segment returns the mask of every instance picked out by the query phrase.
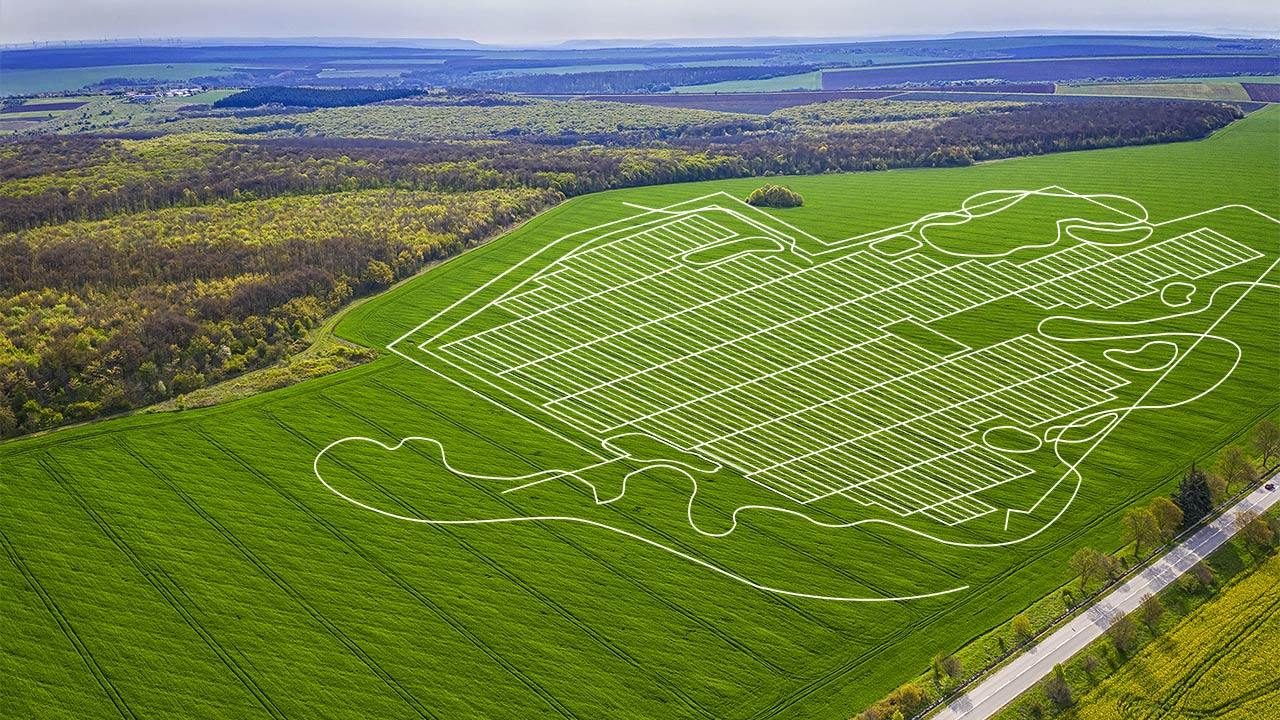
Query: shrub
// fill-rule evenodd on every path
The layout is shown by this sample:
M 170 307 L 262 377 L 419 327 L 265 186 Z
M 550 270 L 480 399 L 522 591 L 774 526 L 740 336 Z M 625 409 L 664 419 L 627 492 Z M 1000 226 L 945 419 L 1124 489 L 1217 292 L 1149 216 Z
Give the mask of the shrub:
M 1022 642 L 1026 642 L 1035 634 L 1030 621 L 1025 614 L 1019 614 L 1013 618 L 1012 625 L 1013 631 Z
M 765 184 L 751 193 L 747 199 L 748 204 L 758 207 L 785 208 L 799 207 L 803 205 L 803 199 L 799 194 L 787 187 L 769 184 Z

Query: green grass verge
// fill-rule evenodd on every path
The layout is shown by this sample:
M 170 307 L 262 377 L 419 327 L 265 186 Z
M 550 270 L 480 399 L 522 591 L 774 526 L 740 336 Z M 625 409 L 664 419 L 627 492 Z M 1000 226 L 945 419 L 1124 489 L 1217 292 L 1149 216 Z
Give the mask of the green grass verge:
M 1274 640 L 1279 616 L 1275 611 L 1280 599 L 1280 556 L 1255 558 L 1237 538 L 1220 548 L 1204 560 L 1213 573 L 1214 586 L 1173 584 L 1158 595 L 1165 612 L 1153 626 L 1144 625 L 1140 610 L 1133 615 L 1138 630 L 1134 649 L 1122 654 L 1105 635 L 1063 665 L 1075 703 L 1059 709 L 1047 700 L 1040 685 L 1032 688 L 995 716 L 997 720 L 1020 720 L 1037 715 L 1058 720 L 1107 720 L 1118 717 L 1208 717 L 1236 720 L 1269 716 L 1264 709 L 1274 707 L 1280 690 L 1272 669 L 1277 658 Z M 1265 516 L 1275 528 L 1280 516 L 1273 510 Z
M 489 527 L 424 526 L 394 521 L 345 504 L 316 482 L 310 465 L 319 448 L 355 433 L 390 441 L 415 433 L 461 448 L 466 466 L 514 475 L 567 457 L 566 449 L 472 394 L 386 353 L 361 367 L 212 408 L 127 418 L 0 444 L 0 581 L 11 591 L 0 593 L 0 654 L 14 669 L 0 715 L 55 717 L 182 714 L 194 716 L 470 717 L 837 718 L 851 714 L 910 677 L 938 651 L 953 651 L 1067 582 L 1066 560 L 1077 547 L 1119 545 L 1119 516 L 1128 506 L 1169 490 L 1177 472 L 1280 405 L 1272 367 L 1246 368 L 1211 396 L 1116 434 L 1091 468 L 1077 505 L 1049 533 L 1001 551 L 952 551 L 878 531 L 832 537 L 781 519 L 753 521 L 711 552 L 727 563 L 759 568 L 798 585 L 814 573 L 892 566 L 903 584 L 965 577 L 970 591 L 927 601 L 865 605 L 820 602 L 765 594 L 594 527 L 546 522 Z M 1157 219 L 1240 201 L 1279 215 L 1278 110 L 1265 109 L 1202 142 L 1064 154 L 964 168 L 786 179 L 807 204 L 776 215 L 829 240 L 949 209 L 979 190 L 1060 185 L 1082 192 L 1114 192 L 1141 200 Z M 760 182 L 748 180 L 618 191 L 572 200 L 508 235 L 355 309 L 336 328 L 340 336 L 377 348 L 551 240 L 630 212 L 621 201 L 656 207 L 721 189 L 742 198 Z M 683 518 L 688 488 L 669 478 L 634 483 L 623 501 L 595 509 L 582 487 L 567 484 L 536 491 L 546 505 L 601 514 L 619 525 L 646 527 L 679 546 L 695 543 Z M 411 508 L 438 500 L 389 467 L 367 478 Z M 502 509 L 505 498 L 476 486 L 467 500 Z M 1267 341 L 1270 325 L 1246 322 L 1230 332 Z M 871 573 L 850 585 L 885 581 Z

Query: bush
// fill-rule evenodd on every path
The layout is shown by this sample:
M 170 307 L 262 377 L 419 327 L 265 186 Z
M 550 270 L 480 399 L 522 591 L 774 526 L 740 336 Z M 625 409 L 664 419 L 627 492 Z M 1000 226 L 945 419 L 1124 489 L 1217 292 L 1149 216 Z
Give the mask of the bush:
M 748 204 L 758 207 L 786 208 L 801 207 L 804 202 L 802 196 L 787 187 L 769 184 L 765 184 L 751 193 L 746 200 Z
M 1029 620 L 1025 614 L 1019 614 L 1013 618 L 1012 625 L 1013 630 L 1020 641 L 1025 642 L 1029 640 L 1034 634 L 1034 630 Z

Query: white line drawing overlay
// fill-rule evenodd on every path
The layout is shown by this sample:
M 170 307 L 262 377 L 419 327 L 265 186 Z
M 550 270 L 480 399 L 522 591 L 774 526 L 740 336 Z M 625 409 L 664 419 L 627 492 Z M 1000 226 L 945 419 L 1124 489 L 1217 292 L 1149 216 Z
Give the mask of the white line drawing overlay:
M 732 534 L 745 513 L 781 513 L 833 531 L 875 523 L 956 547 L 986 548 L 1013 545 L 1042 533 L 1068 511 L 1082 484 L 1081 465 L 1130 414 L 1186 405 L 1217 389 L 1244 362 L 1260 361 L 1215 329 L 1259 288 L 1275 290 L 1279 220 L 1238 204 L 1154 223 L 1139 203 L 1117 195 L 1079 194 L 1055 186 L 1034 190 L 993 190 L 970 197 L 959 208 L 838 242 L 825 242 L 721 192 L 664 208 L 635 208 L 640 213 L 564 236 L 503 272 L 391 343 L 387 349 L 595 458 L 576 468 L 549 468 L 516 478 L 479 475 L 451 465 L 445 447 L 431 437 L 337 439 L 318 454 L 312 467 L 321 484 L 348 502 L 396 520 L 453 525 L 541 521 L 578 522 L 621 534 L 763 591 L 823 600 L 866 602 L 925 598 L 965 590 L 965 586 L 891 597 L 834 595 L 768 586 L 644 533 L 569 514 L 475 519 L 430 519 L 394 512 L 350 496 L 325 479 L 326 455 L 363 444 L 392 453 L 411 441 L 431 444 L 449 474 L 498 487 L 509 498 L 550 481 L 582 482 L 601 507 L 622 499 L 633 476 L 660 467 L 689 479 L 688 525 L 709 542 Z M 1162 399 L 1156 389 L 1205 342 L 1232 347 L 1236 358 L 1211 387 L 1175 402 Z M 695 518 L 700 476 L 720 473 L 748 482 L 726 528 L 707 528 Z M 639 458 L 619 446 L 627 437 L 647 439 L 668 456 Z M 990 317 L 1013 323 L 1004 337 L 993 340 Z M 593 480 L 603 473 L 619 476 L 605 495 Z M 1119 307 L 1132 320 L 1109 319 Z M 981 522 L 985 535 L 966 534 Z

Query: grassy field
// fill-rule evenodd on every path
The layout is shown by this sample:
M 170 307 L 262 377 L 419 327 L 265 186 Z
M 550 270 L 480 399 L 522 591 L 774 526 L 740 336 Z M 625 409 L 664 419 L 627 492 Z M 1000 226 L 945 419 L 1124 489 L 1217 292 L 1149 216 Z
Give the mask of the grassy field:
M 173 64 L 147 64 L 70 68 L 6 70 L 0 77 L 0 95 L 20 95 L 77 90 L 109 78 L 126 78 L 142 80 L 173 81 L 184 81 L 197 77 L 223 75 L 231 73 L 231 68 L 225 64 L 203 63 L 177 63 Z
M 1280 683 L 1274 671 L 1280 659 L 1280 646 L 1275 642 L 1280 626 L 1280 557 L 1273 557 L 1208 602 L 1124 664 L 1120 670 L 1082 698 L 1074 712 L 1063 716 L 1084 720 L 1103 720 L 1120 717 L 1154 720 L 1163 718 L 1210 717 L 1226 720 L 1267 717 L 1280 705 Z
M 1241 86 L 1239 82 L 1188 82 L 1142 83 L 1108 83 L 1104 84 L 1058 85 L 1056 94 L 1132 96 L 1139 97 L 1159 97 L 1209 100 L 1249 101 L 1248 93 Z
M 1086 480 L 1074 505 L 1048 532 L 1009 548 L 949 548 L 882 528 L 828 533 L 791 517 L 752 516 L 722 542 L 694 536 L 686 518 L 688 484 L 670 473 L 635 478 L 619 502 L 595 507 L 589 489 L 575 483 L 548 483 L 515 500 L 482 484 L 457 482 L 450 497 L 424 491 L 422 477 L 438 478 L 430 451 L 352 474 L 399 515 L 505 513 L 539 507 L 606 520 L 783 586 L 825 585 L 852 592 L 889 593 L 901 588 L 968 584 L 968 591 L 926 600 L 873 604 L 828 602 L 761 592 L 623 536 L 579 523 L 544 521 L 475 527 L 403 523 L 353 507 L 319 485 L 311 467 L 318 451 L 338 438 L 359 434 L 391 443 L 411 434 L 438 438 L 462 468 L 511 476 L 578 459 L 577 451 L 451 382 L 387 353 L 349 371 L 213 408 L 111 421 L 0 445 L 0 542 L 3 546 L 0 657 L 14 690 L 0 695 L 0 714 L 11 717 L 172 716 L 810 718 L 845 718 L 915 674 L 936 652 L 953 650 L 1067 581 L 1066 560 L 1079 546 L 1120 546 L 1118 516 L 1130 505 L 1169 490 L 1182 467 L 1234 438 L 1280 404 L 1276 362 L 1246 363 L 1211 395 L 1118 428 L 1084 469 Z M 1142 202 L 1158 220 L 1238 202 L 1280 215 L 1279 112 L 1271 107 L 1202 142 L 1064 154 L 955 169 L 786 178 L 807 204 L 773 214 L 826 240 L 836 240 L 955 207 L 972 194 L 996 188 L 1066 187 L 1077 192 L 1121 194 Z M 657 208 L 718 190 L 743 197 L 760 182 L 747 180 L 626 190 L 579 198 L 352 311 L 336 329 L 341 337 L 379 348 L 556 238 L 636 212 L 622 202 Z M 1274 348 L 1274 291 L 1261 290 L 1218 330 L 1254 352 Z M 1212 355 L 1172 389 L 1198 388 L 1223 358 Z M 706 489 L 711 497 L 738 486 L 727 483 Z
M 821 70 L 807 73 L 754 80 L 727 81 L 703 85 L 674 87 L 671 92 L 715 93 L 752 92 L 775 92 L 789 90 L 821 90 Z

